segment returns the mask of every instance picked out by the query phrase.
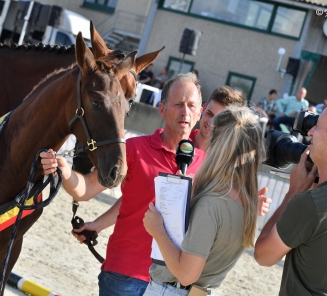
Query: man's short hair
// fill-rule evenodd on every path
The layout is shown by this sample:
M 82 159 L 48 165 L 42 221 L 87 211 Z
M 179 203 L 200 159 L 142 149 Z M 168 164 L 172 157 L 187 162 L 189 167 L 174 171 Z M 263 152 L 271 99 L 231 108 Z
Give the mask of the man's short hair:
M 189 82 L 194 83 L 198 91 L 200 106 L 202 103 L 201 87 L 198 80 L 195 74 L 191 73 L 187 73 L 185 74 L 179 74 L 169 80 L 164 84 L 161 95 L 161 103 L 164 105 L 166 105 L 169 95 L 169 91 L 174 82 L 180 81 L 183 82 Z
M 226 107 L 232 105 L 241 106 L 245 106 L 246 102 L 245 98 L 241 92 L 226 85 L 224 86 L 220 86 L 215 89 L 211 94 L 207 102 L 208 104 L 210 101 L 214 101 Z
M 277 91 L 274 89 L 273 89 L 269 91 L 269 95 L 276 94 L 277 94 Z

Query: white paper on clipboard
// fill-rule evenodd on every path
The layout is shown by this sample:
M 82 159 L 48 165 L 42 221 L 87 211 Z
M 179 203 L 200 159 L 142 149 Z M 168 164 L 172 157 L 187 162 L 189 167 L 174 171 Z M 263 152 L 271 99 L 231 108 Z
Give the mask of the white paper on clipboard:
M 193 179 L 186 177 L 160 173 L 160 175 L 154 179 L 155 185 L 155 205 L 157 209 L 162 215 L 167 233 L 174 243 L 180 248 L 185 234 L 188 222 L 189 208 L 192 180 Z M 158 245 L 153 238 L 151 257 L 155 260 L 164 261 Z

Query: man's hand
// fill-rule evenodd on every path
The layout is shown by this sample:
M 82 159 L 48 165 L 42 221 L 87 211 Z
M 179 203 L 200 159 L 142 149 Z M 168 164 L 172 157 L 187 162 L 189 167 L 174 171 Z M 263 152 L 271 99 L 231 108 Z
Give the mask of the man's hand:
M 87 238 L 83 235 L 78 234 L 84 230 L 94 231 L 98 233 L 100 232 L 100 231 L 96 222 L 95 221 L 93 222 L 88 222 L 86 223 L 81 227 L 77 229 L 73 229 L 71 232 L 74 237 L 82 244 L 86 239 Z
M 310 164 L 307 160 L 307 155 L 308 157 L 310 151 L 310 147 L 308 147 L 302 154 L 298 165 L 295 165 L 291 172 L 290 177 L 290 184 L 289 193 L 294 196 L 295 195 L 304 191 L 307 191 L 312 185 L 317 175 L 318 171 L 316 165 L 314 165 Z
M 149 208 L 145 214 L 143 221 L 144 226 L 146 230 L 151 236 L 155 237 L 156 234 L 160 234 L 161 233 L 166 232 L 164 228 L 163 219 L 160 213 L 155 207 L 152 202 L 151 204 L 150 202 L 149 207 Z
M 258 212 L 259 210 L 258 214 L 259 216 L 263 216 L 267 213 L 269 212 L 269 207 L 272 201 L 272 199 L 265 196 L 264 195 L 268 192 L 268 188 L 266 187 L 264 187 L 258 191 L 258 197 L 259 201 Z
M 66 172 L 66 170 L 71 171 L 71 169 L 65 158 L 60 156 L 56 157 L 56 153 L 51 149 L 50 149 L 46 152 L 41 152 L 40 154 L 42 167 L 45 175 L 49 175 L 56 172 L 58 165 L 62 170 L 64 175 Z

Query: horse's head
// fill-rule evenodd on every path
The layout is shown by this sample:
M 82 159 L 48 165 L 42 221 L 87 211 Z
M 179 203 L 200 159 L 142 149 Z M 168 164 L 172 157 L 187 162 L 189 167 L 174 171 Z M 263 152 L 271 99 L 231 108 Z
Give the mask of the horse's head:
M 137 58 L 131 70 L 126 73 L 126 75 L 122 76 L 120 80 L 120 83 L 124 93 L 125 97 L 128 101 L 136 97 L 136 75 L 140 73 L 142 70 L 156 59 L 164 48 L 164 47 L 159 50 L 144 55 Z M 109 49 L 104 41 L 93 25 L 93 21 L 90 21 L 90 28 L 92 48 L 95 58 L 102 59 L 115 62 L 119 59 L 119 51 Z
M 76 40 L 76 59 L 81 72 L 80 84 L 81 102 L 88 131 L 92 140 L 96 141 L 95 145 L 91 144 L 87 144 L 87 136 L 82 124 L 76 123 L 72 126 L 73 132 L 81 143 L 85 146 L 89 146 L 88 154 L 98 171 L 98 180 L 104 186 L 109 187 L 116 186 L 121 182 L 127 171 L 126 162 L 126 152 L 124 140 L 124 120 L 129 108 L 128 102 L 125 98 L 119 81 L 133 66 L 137 52 L 133 52 L 126 57 L 119 63 L 106 62 L 97 58 L 86 45 L 82 37 L 82 33 L 79 33 Z M 94 150 L 91 151 L 96 145 L 101 145 Z M 112 144 L 107 142 L 112 140 Z

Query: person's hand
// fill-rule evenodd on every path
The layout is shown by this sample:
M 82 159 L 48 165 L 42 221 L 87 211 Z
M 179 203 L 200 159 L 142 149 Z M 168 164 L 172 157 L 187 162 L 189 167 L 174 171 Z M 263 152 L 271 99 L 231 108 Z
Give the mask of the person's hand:
M 151 236 L 154 236 L 159 233 L 165 232 L 162 216 L 152 203 L 149 203 L 149 208 L 145 214 L 144 218 L 143 219 L 143 223 L 146 230 Z
M 296 115 L 297 111 L 296 110 L 292 110 L 294 111 L 290 112 L 289 117 L 294 117 Z
M 40 154 L 42 167 L 45 175 L 49 175 L 56 172 L 58 166 L 63 170 L 67 169 L 70 170 L 70 168 L 65 158 L 60 156 L 56 157 L 56 156 L 55 152 L 51 149 L 50 149 L 46 152 L 41 152 Z
M 290 185 L 289 192 L 293 195 L 295 195 L 301 192 L 309 190 L 309 189 L 312 185 L 318 173 L 317 166 L 315 165 L 310 164 L 307 160 L 307 155 L 308 157 L 310 151 L 310 147 L 308 147 L 302 154 L 299 162 L 298 165 L 295 165 L 290 174 Z
M 269 207 L 272 201 L 272 199 L 265 196 L 264 195 L 268 192 L 268 188 L 266 187 L 264 187 L 258 191 L 259 206 L 258 207 L 258 214 L 259 216 L 263 216 L 267 213 L 269 212 Z
M 96 222 L 87 222 L 81 227 L 77 229 L 73 229 L 71 232 L 74 237 L 82 244 L 86 239 L 87 238 L 83 235 L 78 234 L 84 230 L 95 231 L 98 233 L 101 232 L 98 229 Z
M 285 117 L 285 116 L 284 112 L 281 112 L 280 115 L 280 117 Z

